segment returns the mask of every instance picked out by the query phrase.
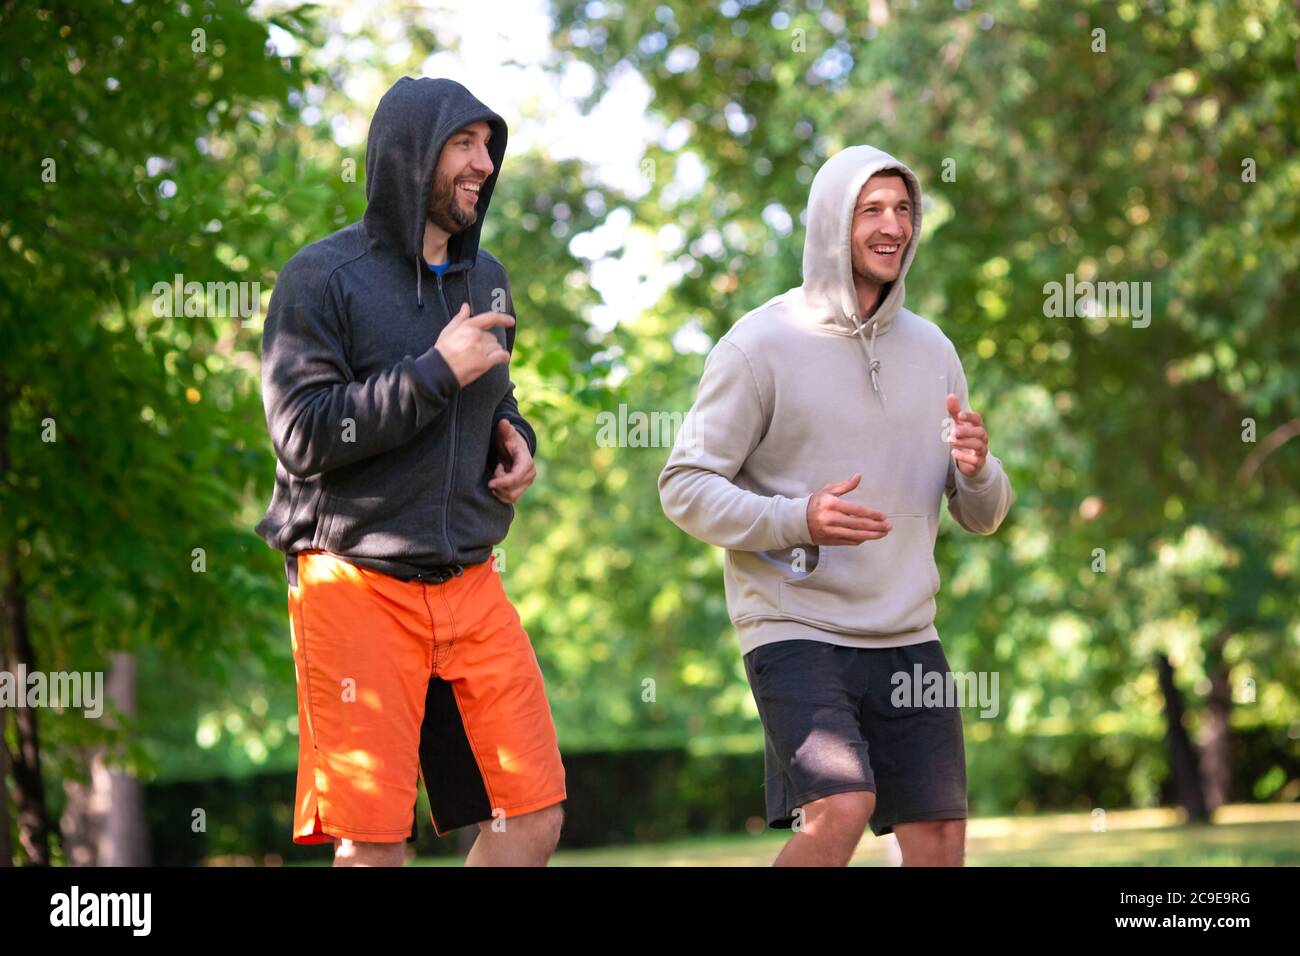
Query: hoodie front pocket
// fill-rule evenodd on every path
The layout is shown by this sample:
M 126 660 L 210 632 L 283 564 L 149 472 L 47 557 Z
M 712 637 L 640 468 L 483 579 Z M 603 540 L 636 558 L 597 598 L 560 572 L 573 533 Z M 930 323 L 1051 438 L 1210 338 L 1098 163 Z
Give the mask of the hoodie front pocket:
M 330 506 L 332 496 L 328 489 L 322 488 L 318 496 L 315 533 L 313 537 L 312 547 L 327 551 L 331 549 L 330 533 L 333 520 L 333 512 Z
M 888 635 L 920 630 L 933 622 L 935 607 L 934 597 L 941 583 L 933 555 L 934 538 L 930 528 L 930 517 L 922 514 L 888 514 L 892 529 L 885 537 L 855 546 L 821 546 L 818 564 L 807 576 L 781 581 L 780 589 L 781 614 L 841 633 Z

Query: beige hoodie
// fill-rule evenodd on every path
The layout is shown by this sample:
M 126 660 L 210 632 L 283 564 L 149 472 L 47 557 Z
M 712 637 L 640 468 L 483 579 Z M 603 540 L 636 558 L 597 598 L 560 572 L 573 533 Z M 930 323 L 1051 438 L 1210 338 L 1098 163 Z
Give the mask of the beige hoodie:
M 901 646 L 939 638 L 933 624 L 940 580 L 933 554 L 942 498 L 961 527 L 977 534 L 993 534 L 1002 522 L 1012 502 L 1012 489 L 1000 461 L 991 454 L 974 479 L 961 475 L 950 454 L 946 397 L 950 391 L 969 410 L 966 378 L 954 346 L 936 325 L 903 308 L 904 280 L 921 234 L 921 190 L 916 176 L 894 157 L 868 146 L 846 148 L 826 162 L 811 184 L 803 265 L 804 283 L 743 316 L 716 345 L 707 359 L 696 400 L 658 481 L 663 509 L 671 520 L 692 536 L 726 549 L 725 586 L 730 617 L 739 633 L 742 654 L 766 643 L 801 637 L 855 647 Z M 887 168 L 902 172 L 912 197 L 913 231 L 896 280 L 872 317 L 861 316 L 852 279 L 850 241 L 853 206 L 867 178 Z M 814 546 L 807 523 L 808 499 L 826 485 L 860 473 L 863 480 L 845 499 L 886 512 L 892 529 L 885 537 L 855 546 Z

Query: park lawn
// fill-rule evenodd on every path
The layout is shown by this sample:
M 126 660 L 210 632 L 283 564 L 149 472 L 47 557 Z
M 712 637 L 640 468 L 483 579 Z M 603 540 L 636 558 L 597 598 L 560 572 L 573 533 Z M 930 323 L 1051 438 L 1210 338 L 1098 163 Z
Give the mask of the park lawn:
M 968 820 L 967 864 L 973 866 L 1239 866 L 1300 865 L 1300 804 L 1230 805 L 1217 810 L 1214 825 L 1184 826 L 1180 812 L 1167 808 L 1107 812 L 1104 832 L 1094 832 L 1092 813 L 1079 813 L 983 818 Z M 551 862 L 555 866 L 768 866 L 789 834 L 770 831 L 754 834 L 708 836 L 661 844 L 558 851 Z M 854 858 L 853 865 L 889 866 L 888 840 L 867 834 Z M 459 861 L 421 857 L 414 865 L 459 865 Z

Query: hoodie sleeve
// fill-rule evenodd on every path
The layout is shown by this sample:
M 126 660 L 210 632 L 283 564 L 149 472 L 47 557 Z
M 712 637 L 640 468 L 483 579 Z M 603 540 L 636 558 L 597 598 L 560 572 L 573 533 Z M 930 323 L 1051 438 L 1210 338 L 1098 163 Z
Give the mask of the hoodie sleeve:
M 535 459 L 537 448 L 537 440 L 535 431 L 519 410 L 514 393 L 514 383 L 510 379 L 506 393 L 495 410 L 493 424 L 494 433 L 498 422 L 503 419 L 509 421 L 527 442 L 531 454 Z M 516 312 L 511 293 L 508 275 L 506 275 L 504 288 L 505 300 L 504 312 L 517 319 Z M 506 349 L 513 356 L 517 325 L 505 329 L 507 342 Z
M 964 529 L 976 534 L 989 535 L 996 532 L 1007 514 L 1013 499 L 1012 487 L 1000 460 L 990 453 L 986 458 L 983 468 L 974 477 L 968 477 L 961 472 L 953 458 L 949 457 L 946 490 L 949 512 Z M 959 358 L 954 351 L 954 393 L 963 410 L 970 410 L 967 381 Z
M 707 359 L 695 401 L 658 481 L 663 511 L 675 524 L 690 535 L 715 546 L 742 551 L 778 550 L 810 542 L 807 520 L 808 496 L 797 498 L 761 495 L 739 487 L 733 482 L 765 432 L 768 422 L 749 360 L 737 346 L 725 339 L 719 341 Z
M 272 445 L 280 462 L 290 474 L 302 478 L 339 468 L 390 450 L 413 437 L 445 410 L 460 386 L 449 366 L 434 347 L 417 357 L 405 356 L 401 361 L 361 382 L 356 380 L 346 359 L 346 327 L 332 298 L 301 289 L 302 283 L 282 273 L 273 294 L 263 334 L 262 369 L 263 401 Z

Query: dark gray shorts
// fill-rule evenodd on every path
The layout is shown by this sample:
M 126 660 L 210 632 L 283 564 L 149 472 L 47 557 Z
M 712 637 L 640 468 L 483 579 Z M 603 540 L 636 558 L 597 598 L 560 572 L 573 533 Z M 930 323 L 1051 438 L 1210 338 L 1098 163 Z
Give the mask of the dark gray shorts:
M 967 818 L 967 786 L 962 720 L 959 707 L 895 705 L 895 673 L 914 675 L 918 662 L 924 672 L 948 673 L 948 663 L 938 639 L 904 647 L 861 649 L 802 639 L 776 642 L 758 647 L 743 658 L 765 732 L 766 817 L 771 828 L 789 828 L 799 807 L 823 797 L 842 792 L 869 791 L 877 795 L 870 828 L 878 836 L 891 832 L 896 823 Z

